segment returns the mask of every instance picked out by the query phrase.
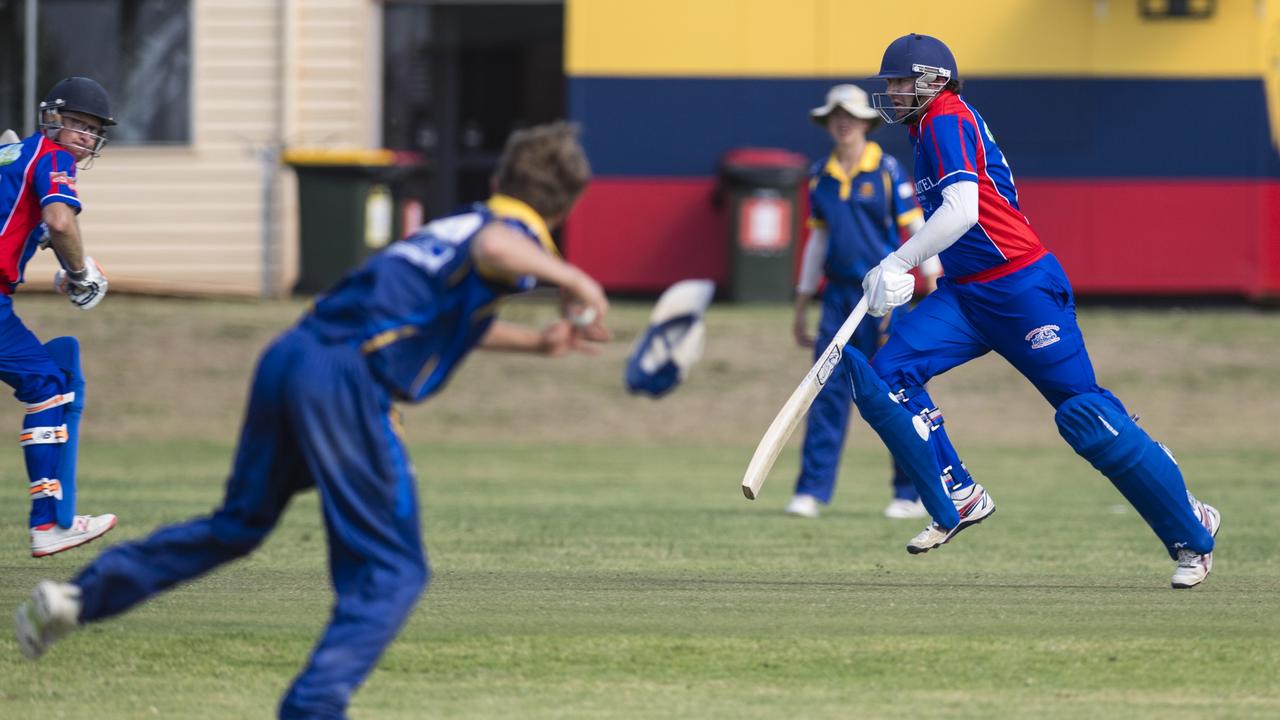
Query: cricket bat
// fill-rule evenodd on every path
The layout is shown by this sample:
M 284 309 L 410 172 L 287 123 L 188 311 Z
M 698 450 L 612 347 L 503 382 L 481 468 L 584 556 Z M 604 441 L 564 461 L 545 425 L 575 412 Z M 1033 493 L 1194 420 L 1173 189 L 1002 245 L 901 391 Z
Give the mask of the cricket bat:
M 823 352 L 775 417 L 760 441 L 750 462 L 742 482 L 742 491 L 747 499 L 755 499 L 782 449 L 812 404 L 817 395 L 834 374 L 839 366 L 843 353 L 843 349 L 866 314 L 867 304 L 865 295 L 837 331 L 833 339 Z

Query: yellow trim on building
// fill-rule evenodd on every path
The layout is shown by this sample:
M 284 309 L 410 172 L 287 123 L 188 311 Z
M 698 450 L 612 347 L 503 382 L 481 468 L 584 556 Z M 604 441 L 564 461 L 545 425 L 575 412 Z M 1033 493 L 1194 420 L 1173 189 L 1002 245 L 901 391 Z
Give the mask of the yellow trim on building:
M 642 3 L 613 0 L 566 0 L 566 69 L 570 75 L 590 76 L 865 77 L 877 71 L 882 51 L 893 39 L 911 31 L 941 37 L 956 54 L 961 76 L 1256 77 L 1272 72 L 1269 37 L 1280 0 L 1228 0 L 1217 3 L 1214 15 L 1206 20 L 1147 20 L 1140 17 L 1136 0 L 983 0 L 980 8 L 951 0 L 916 0 L 907 18 L 897 4 L 826 0 L 648 0 Z

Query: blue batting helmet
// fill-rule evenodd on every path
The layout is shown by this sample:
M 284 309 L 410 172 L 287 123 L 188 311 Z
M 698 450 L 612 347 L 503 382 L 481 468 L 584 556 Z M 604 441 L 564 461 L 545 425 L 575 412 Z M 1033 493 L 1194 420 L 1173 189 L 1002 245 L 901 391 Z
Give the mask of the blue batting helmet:
M 887 123 L 916 122 L 931 102 L 951 81 L 960 79 L 954 57 L 946 45 L 934 37 L 911 33 L 895 40 L 888 46 L 883 56 L 880 73 L 870 79 L 889 80 L 914 78 L 913 92 L 881 92 L 873 94 L 872 105 Z
M 69 77 L 54 85 L 40 104 L 40 110 L 54 110 L 79 112 L 96 117 L 106 126 L 117 125 L 111 113 L 109 96 L 103 87 L 94 80 L 84 77 Z
M 884 80 L 898 78 L 914 77 L 923 73 L 929 73 L 955 80 L 959 79 L 958 69 L 952 52 L 942 41 L 930 36 L 918 34 L 909 34 L 894 40 L 884 52 L 880 72 L 870 79 Z

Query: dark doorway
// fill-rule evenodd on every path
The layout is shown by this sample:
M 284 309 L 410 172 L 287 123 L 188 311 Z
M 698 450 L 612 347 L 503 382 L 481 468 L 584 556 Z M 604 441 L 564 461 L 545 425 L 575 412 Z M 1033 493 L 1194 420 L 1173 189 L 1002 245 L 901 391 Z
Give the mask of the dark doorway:
M 564 7 L 562 3 L 428 3 L 388 0 L 384 10 L 384 76 L 383 125 L 385 147 L 420 152 L 426 159 L 427 171 L 415 193 L 424 201 L 427 218 L 446 212 L 464 203 L 484 199 L 489 193 L 489 180 L 508 133 L 516 129 L 565 117 L 566 110 L 563 44 Z

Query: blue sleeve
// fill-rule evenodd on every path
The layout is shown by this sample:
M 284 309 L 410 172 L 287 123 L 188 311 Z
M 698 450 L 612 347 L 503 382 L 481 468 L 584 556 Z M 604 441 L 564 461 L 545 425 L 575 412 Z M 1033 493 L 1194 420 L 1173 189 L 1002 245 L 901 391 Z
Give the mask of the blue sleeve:
M 978 182 L 976 166 L 977 150 L 977 131 L 972 123 L 956 115 L 942 115 L 931 119 L 921 130 L 918 146 L 922 149 L 928 159 L 932 174 L 933 188 L 940 189 L 959 181 Z
M 43 155 L 36 160 L 33 170 L 33 186 L 40 200 L 40 204 L 42 208 L 51 203 L 58 202 L 65 203 L 78 212 L 82 207 L 76 188 L 76 165 L 72 154 L 62 150 L 57 150 Z
M 891 206 L 895 222 L 898 227 L 903 227 L 909 224 L 917 218 L 923 219 L 923 212 L 916 201 L 914 185 L 906 176 L 897 160 L 891 156 L 886 155 L 884 161 L 884 170 L 888 173 L 891 197 Z

